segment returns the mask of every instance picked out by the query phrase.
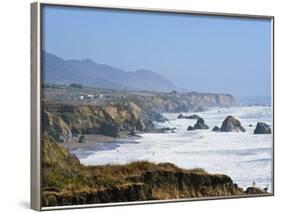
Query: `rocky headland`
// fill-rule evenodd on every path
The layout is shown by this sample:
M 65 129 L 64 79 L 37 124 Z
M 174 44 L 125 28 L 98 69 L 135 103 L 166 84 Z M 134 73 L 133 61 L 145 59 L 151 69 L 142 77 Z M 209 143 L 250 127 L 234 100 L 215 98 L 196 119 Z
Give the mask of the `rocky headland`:
M 221 174 L 210 174 L 201 168 L 186 170 L 169 163 L 156 164 L 144 161 L 121 165 L 87 166 L 80 164 L 79 160 L 64 147 L 73 148 L 73 146 L 66 146 L 74 141 L 80 146 L 86 145 L 91 138 L 100 138 L 102 142 L 120 137 L 137 137 L 139 132 L 177 132 L 176 127 L 164 127 L 158 130 L 154 129 L 153 122 L 164 122 L 168 120 L 160 114 L 166 112 L 192 112 L 201 111 L 210 107 L 227 107 L 237 104 L 231 95 L 192 93 L 181 94 L 177 93 L 142 92 L 132 91 L 128 93 L 106 90 L 93 90 L 93 92 L 103 93 L 103 98 L 93 99 L 76 99 L 77 94 L 85 93 L 84 98 L 92 89 L 71 90 L 68 97 L 68 88 L 58 88 L 59 91 L 44 91 L 42 111 L 42 168 L 42 200 L 43 206 L 53 206 L 135 201 L 221 196 L 241 196 L 249 194 L 262 194 L 266 191 L 249 188 L 245 191 L 232 181 L 229 176 Z M 216 131 L 244 131 L 241 122 L 229 115 L 220 128 L 216 127 Z M 194 114 L 190 116 L 181 115 L 178 119 L 192 119 L 196 120 L 195 126 L 189 126 L 190 130 L 199 129 L 209 129 L 203 118 Z M 58 94 L 63 94 L 62 98 Z
M 68 205 L 91 204 L 114 202 L 141 201 L 152 200 L 205 197 L 220 196 L 241 196 L 252 193 L 259 194 L 267 193 L 265 191 L 249 190 L 245 191 L 232 181 L 229 176 L 221 174 L 210 174 L 201 169 L 193 169 L 187 170 L 179 168 L 170 163 L 164 163 L 156 164 L 145 161 L 135 162 L 123 165 L 87 166 L 81 165 L 78 159 L 61 146 L 50 136 L 44 135 L 42 141 L 42 150 L 43 154 L 42 167 L 42 203 L 44 207 Z
M 192 92 L 188 93 L 133 91 L 125 91 L 104 89 L 64 86 L 44 87 L 43 94 L 42 122 L 42 131 L 50 135 L 57 141 L 61 143 L 75 141 L 81 143 L 85 143 L 85 139 L 84 135 L 95 134 L 109 136 L 115 138 L 126 135 L 134 136 L 142 132 L 155 131 L 153 122 L 164 122 L 168 120 L 161 114 L 167 112 L 182 112 L 201 111 L 206 108 L 211 107 L 228 107 L 236 104 L 235 100 L 231 95 L 223 94 L 200 93 Z M 200 117 L 196 114 L 189 116 L 179 116 L 179 118 L 192 119 L 198 120 Z M 206 128 L 206 125 L 199 122 L 195 128 Z M 175 131 L 174 129 L 168 130 L 162 129 L 158 132 Z M 100 95 L 86 95 L 90 92 Z M 78 94 L 85 94 L 85 95 L 79 96 Z
M 85 104 L 105 106 L 113 103 L 116 104 L 120 104 L 132 102 L 142 109 L 143 111 L 158 112 L 158 113 L 171 112 L 177 113 L 184 112 L 199 112 L 211 107 L 229 107 L 238 104 L 232 95 L 228 94 L 203 93 L 191 92 L 180 92 L 174 91 L 168 92 L 146 91 L 118 90 L 106 89 L 90 87 L 78 87 L 59 85 L 44 85 L 43 94 L 44 102 L 53 103 L 82 105 Z
M 43 132 L 53 137 L 57 142 L 70 142 L 72 138 L 87 134 L 97 134 L 114 137 L 120 137 L 120 131 L 129 131 L 136 130 L 144 132 L 148 131 L 152 124 L 152 122 L 143 118 L 142 110 L 138 106 L 133 103 L 127 103 L 122 105 L 118 104 L 114 104 L 105 106 L 83 105 L 50 104 L 44 106 L 42 121 Z

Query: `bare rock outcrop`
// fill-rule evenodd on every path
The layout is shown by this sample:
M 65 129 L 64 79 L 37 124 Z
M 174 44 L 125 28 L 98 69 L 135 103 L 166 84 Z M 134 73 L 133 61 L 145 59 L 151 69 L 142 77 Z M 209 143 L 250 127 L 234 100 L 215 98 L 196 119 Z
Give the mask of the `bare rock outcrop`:
M 217 126 L 215 126 L 212 130 L 212 131 L 217 132 L 221 131 L 219 130 L 221 129 Z
M 258 194 L 263 194 L 267 193 L 267 192 L 257 187 L 248 187 L 245 192 L 245 194 L 251 195 L 255 194 L 253 195 Z
M 232 116 L 227 116 L 225 120 L 223 122 L 220 129 L 221 132 L 244 132 L 246 131 L 244 127 L 242 126 L 240 121 Z
M 187 131 L 190 131 L 195 130 L 193 126 L 188 126 Z
M 254 131 L 254 134 L 271 134 L 271 130 L 270 126 L 264 123 L 260 122 L 258 122 Z
M 204 119 L 200 118 L 199 118 L 194 126 L 194 129 L 209 129 L 209 126 L 206 124 L 205 123 Z
M 201 117 L 195 114 L 189 116 L 185 116 L 181 113 L 180 113 L 177 118 L 180 119 L 196 119 L 196 120 L 200 118 L 201 118 Z
M 44 110 L 42 114 L 42 124 L 43 132 L 47 132 L 57 141 L 61 143 L 67 142 L 71 142 L 70 141 L 72 137 L 72 132 L 68 125 L 66 124 L 62 118 L 55 113 L 51 113 Z

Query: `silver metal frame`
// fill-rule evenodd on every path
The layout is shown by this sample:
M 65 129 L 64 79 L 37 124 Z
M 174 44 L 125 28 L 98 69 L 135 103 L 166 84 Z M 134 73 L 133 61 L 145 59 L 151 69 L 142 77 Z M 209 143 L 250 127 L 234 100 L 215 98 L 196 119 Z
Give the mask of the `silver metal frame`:
M 35 210 L 41 210 L 41 102 L 41 80 L 40 73 L 41 75 L 40 60 L 40 50 L 41 52 L 40 41 L 40 20 L 40 9 L 41 5 L 38 3 L 32 3 L 31 6 L 31 208 Z
M 224 13 L 200 11 L 195 11 L 171 9 L 136 7 L 116 6 L 98 5 L 63 3 L 58 3 L 46 1 L 39 1 L 31 4 L 31 208 L 38 211 L 61 209 L 69 209 L 80 208 L 99 207 L 133 205 L 139 205 L 157 203 L 165 203 L 191 201 L 213 200 L 220 199 L 249 198 L 250 197 L 261 197 L 274 196 L 274 125 L 274 108 L 275 104 L 274 99 L 274 87 L 275 89 L 274 74 L 274 16 L 264 15 L 239 14 L 229 13 Z M 95 204 L 78 205 L 47 207 L 42 207 L 41 196 L 41 126 L 41 52 L 42 48 L 41 41 L 42 35 L 41 30 L 42 16 L 41 11 L 43 5 L 49 5 L 71 7 L 82 7 L 115 10 L 149 12 L 179 14 L 189 14 L 209 16 L 232 17 L 258 19 L 267 19 L 271 20 L 272 26 L 272 55 L 271 59 L 272 67 L 271 73 L 272 79 L 272 145 L 272 186 L 271 193 L 267 194 L 257 195 L 228 196 L 216 197 L 194 198 L 163 200 L 141 201 L 113 203 Z

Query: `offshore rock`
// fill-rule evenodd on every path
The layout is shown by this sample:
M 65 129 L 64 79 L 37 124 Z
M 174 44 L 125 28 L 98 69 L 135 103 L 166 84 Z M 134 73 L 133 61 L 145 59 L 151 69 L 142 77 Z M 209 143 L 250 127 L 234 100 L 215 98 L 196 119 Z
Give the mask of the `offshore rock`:
M 232 116 L 227 116 L 225 120 L 224 120 L 220 129 L 221 132 L 245 132 L 245 130 L 243 126 L 242 126 L 240 121 Z

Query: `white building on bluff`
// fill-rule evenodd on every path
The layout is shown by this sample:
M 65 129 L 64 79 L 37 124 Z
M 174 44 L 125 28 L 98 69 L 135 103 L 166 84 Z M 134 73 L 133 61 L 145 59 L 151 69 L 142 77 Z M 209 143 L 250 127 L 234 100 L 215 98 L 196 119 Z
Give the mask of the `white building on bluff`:
M 88 94 L 87 97 L 87 99 L 89 99 L 93 100 L 94 99 L 94 95 L 90 94 Z

